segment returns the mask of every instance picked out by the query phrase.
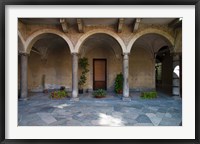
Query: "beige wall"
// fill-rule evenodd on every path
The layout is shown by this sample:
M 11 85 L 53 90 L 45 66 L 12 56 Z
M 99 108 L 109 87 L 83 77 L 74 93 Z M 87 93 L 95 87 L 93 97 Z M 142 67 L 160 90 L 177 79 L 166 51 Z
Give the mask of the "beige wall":
M 44 79 L 45 87 L 45 88 L 50 89 L 56 89 L 61 87 L 59 86 L 64 86 L 69 89 L 71 89 L 72 81 L 72 72 L 71 74 L 72 68 L 71 55 L 69 51 L 69 48 L 55 47 L 57 48 L 49 48 L 48 51 L 48 55 L 47 60 L 41 60 L 41 56 L 33 52 L 31 52 L 28 60 L 28 86 L 29 90 L 34 91 L 42 91 L 43 89 L 42 85 L 43 81 L 43 75 L 45 75 L 45 81 Z
M 152 58 L 152 57 L 148 51 L 143 48 L 137 47 L 133 47 L 129 56 L 129 86 L 131 90 L 141 90 L 154 89 L 155 87 L 155 66 L 154 61 Z
M 72 62 L 71 55 L 68 48 L 57 47 L 59 48 L 49 48 L 48 53 L 47 60 L 41 60 L 41 56 L 31 51 L 28 61 L 28 87 L 30 91 L 42 91 L 43 89 L 42 83 L 43 75 L 45 75 L 45 88 L 50 89 L 56 89 L 61 87 L 59 86 L 64 86 L 70 90 L 71 90 L 72 80 Z M 133 47 L 133 48 L 129 56 L 129 84 L 130 90 L 146 90 L 155 88 L 155 64 L 153 59 L 149 51 L 144 48 L 138 47 Z M 89 62 L 89 67 L 90 71 L 87 75 L 87 82 L 84 88 L 87 89 L 93 89 L 93 59 L 107 59 L 107 86 L 108 90 L 114 90 L 114 84 L 115 78 L 118 73 L 122 72 L 122 68 L 123 58 L 120 52 L 116 54 L 111 47 L 107 46 L 102 47 L 101 45 L 97 45 L 94 47 L 86 48 L 85 55 L 82 55 L 88 58 Z M 171 92 L 172 74 L 172 60 L 170 56 L 167 56 L 163 62 L 162 77 L 162 83 L 163 83 L 162 87 L 166 92 Z M 20 68 L 20 62 L 18 67 Z M 19 74 L 19 80 L 20 78 L 20 73 Z
M 89 61 L 89 68 L 90 70 L 88 74 L 88 78 L 87 83 L 85 87 L 85 88 L 92 89 L 93 89 L 93 59 L 107 59 L 107 89 L 110 90 L 114 90 L 114 84 L 115 78 L 118 73 L 122 72 L 122 58 L 121 54 L 120 57 L 116 57 L 115 53 L 114 52 L 111 47 L 100 47 L 96 46 L 96 47 L 91 49 L 86 53 L 85 57 L 87 57 Z

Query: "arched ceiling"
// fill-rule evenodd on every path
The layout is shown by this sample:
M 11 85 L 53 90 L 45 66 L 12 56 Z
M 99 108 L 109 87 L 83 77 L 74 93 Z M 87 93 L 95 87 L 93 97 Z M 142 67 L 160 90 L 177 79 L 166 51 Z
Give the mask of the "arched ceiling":
M 91 50 L 97 47 L 100 48 L 105 48 L 112 49 L 112 50 L 116 56 L 122 53 L 122 51 L 121 47 L 115 39 L 110 36 L 106 34 L 99 33 L 97 34 L 92 35 L 85 40 L 81 46 L 80 51 L 82 56 L 83 55 L 84 55 Z
M 167 39 L 160 35 L 156 34 L 147 34 L 143 36 L 142 36 L 137 40 L 136 41 L 132 47 L 131 51 L 134 51 L 134 48 L 139 47 L 145 48 L 145 50 L 146 50 L 152 54 L 153 57 L 155 53 L 159 51 L 159 49 L 163 47 L 164 46 L 172 47 L 171 46 L 171 45 L 168 41 Z
M 33 44 L 32 52 L 36 52 L 37 54 L 41 55 L 41 58 L 47 58 L 48 53 L 48 49 L 53 48 L 65 48 L 69 50 L 68 44 L 60 37 L 54 34 L 43 34 L 45 35 L 41 35 L 43 36 Z

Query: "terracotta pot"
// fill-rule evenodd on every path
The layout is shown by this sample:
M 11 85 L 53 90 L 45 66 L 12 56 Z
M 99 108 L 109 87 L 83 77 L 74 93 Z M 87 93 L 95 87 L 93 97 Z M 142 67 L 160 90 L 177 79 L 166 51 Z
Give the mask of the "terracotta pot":
M 104 98 L 106 96 L 95 96 L 95 98 Z
M 123 90 L 119 90 L 118 93 L 118 94 L 122 94 L 123 92 Z
M 43 93 L 48 93 L 48 90 L 46 88 L 44 91 L 43 89 Z

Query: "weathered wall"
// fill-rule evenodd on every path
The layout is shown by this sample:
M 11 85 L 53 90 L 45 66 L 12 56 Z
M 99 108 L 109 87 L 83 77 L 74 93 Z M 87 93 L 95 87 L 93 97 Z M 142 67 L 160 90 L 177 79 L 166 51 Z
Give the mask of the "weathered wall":
M 47 60 L 41 60 L 41 56 L 33 52 L 31 52 L 28 60 L 28 87 L 30 91 L 42 91 L 43 89 L 43 83 L 45 84 L 45 88 L 48 89 L 56 89 L 61 87 L 59 86 L 64 86 L 69 89 L 71 89 L 72 81 L 72 75 L 71 70 L 72 72 L 72 66 L 71 55 L 68 48 L 58 47 L 54 47 L 56 48 L 50 48 L 49 47 Z
M 89 68 L 90 70 L 87 76 L 88 76 L 87 84 L 86 84 L 85 88 L 92 89 L 93 89 L 93 59 L 96 58 L 107 59 L 107 89 L 110 90 L 114 90 L 114 82 L 117 74 L 121 72 L 122 72 L 122 57 L 116 57 L 116 56 L 111 47 L 98 47 L 98 44 L 94 49 L 93 47 L 90 51 L 86 52 L 88 53 L 84 56 L 88 58 L 89 62 Z
M 176 32 L 175 44 L 174 48 L 175 46 L 174 51 L 174 52 L 179 53 L 183 52 L 182 51 L 182 29 L 177 29 Z
M 137 47 L 133 47 L 129 56 L 129 86 L 130 90 L 145 90 L 154 89 L 155 87 L 155 66 L 154 61 L 152 58 L 152 57 L 148 51 L 143 48 Z

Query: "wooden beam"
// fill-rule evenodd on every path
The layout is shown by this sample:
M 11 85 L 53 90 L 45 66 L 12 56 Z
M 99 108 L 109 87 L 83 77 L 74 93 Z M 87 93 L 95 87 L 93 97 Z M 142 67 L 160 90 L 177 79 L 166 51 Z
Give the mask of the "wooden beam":
M 141 23 L 141 18 L 136 18 L 133 24 L 133 32 L 137 31 L 139 27 L 140 21 Z
M 67 33 L 68 31 L 68 27 L 67 22 L 65 18 L 61 18 L 60 21 L 62 28 L 63 32 Z
M 77 20 L 78 29 L 80 33 L 84 33 L 84 27 L 83 20 L 79 18 Z
M 121 33 L 122 31 L 123 26 L 124 22 L 124 18 L 120 18 L 118 24 L 118 33 Z

